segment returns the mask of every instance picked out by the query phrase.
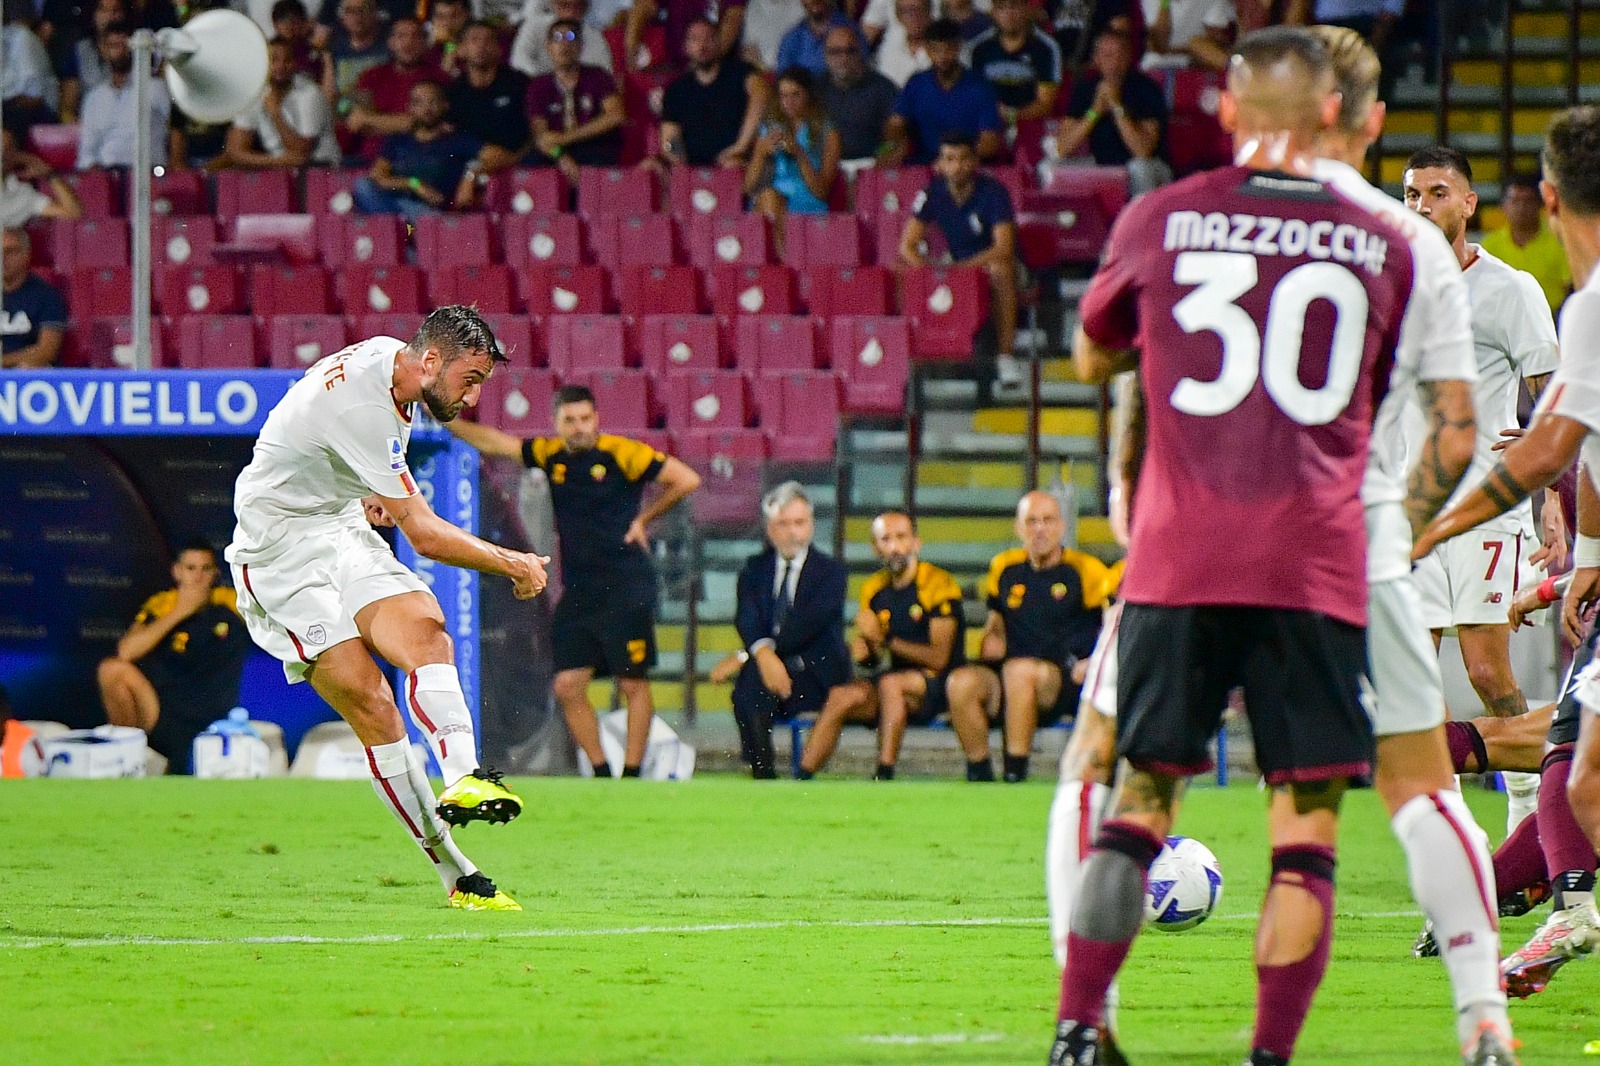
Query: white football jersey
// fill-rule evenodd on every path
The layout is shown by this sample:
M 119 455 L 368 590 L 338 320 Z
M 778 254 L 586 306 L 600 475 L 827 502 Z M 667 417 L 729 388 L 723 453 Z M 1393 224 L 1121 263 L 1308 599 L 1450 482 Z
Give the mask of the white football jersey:
M 1594 271 L 1584 285 L 1570 296 L 1562 307 L 1560 336 L 1562 349 L 1561 361 L 1537 408 L 1538 413 L 1549 412 L 1575 420 L 1590 429 L 1581 448 L 1581 458 L 1593 485 L 1600 489 L 1600 271 Z
M 1409 467 L 1405 425 L 1410 417 L 1421 422 L 1418 394 L 1419 382 L 1450 380 L 1476 382 L 1478 375 L 1474 358 L 1468 290 L 1453 249 L 1442 233 L 1396 200 L 1369 184 L 1356 169 L 1340 161 L 1321 159 L 1314 164 L 1313 176 L 1404 233 L 1416 264 L 1413 288 L 1404 314 L 1388 390 L 1376 414 L 1362 494 L 1368 513 L 1368 578 L 1373 582 L 1393 580 L 1410 573 L 1411 530 L 1402 510 Z
M 371 494 L 403 499 L 418 492 L 405 459 L 414 405 L 397 406 L 391 392 L 395 356 L 406 343 L 391 337 L 378 337 L 340 350 L 313 364 L 270 413 L 255 444 L 251 461 L 238 478 L 235 493 L 236 531 L 225 557 L 234 564 L 271 560 L 286 544 L 306 536 L 307 524 L 333 524 L 362 519 L 360 499 Z

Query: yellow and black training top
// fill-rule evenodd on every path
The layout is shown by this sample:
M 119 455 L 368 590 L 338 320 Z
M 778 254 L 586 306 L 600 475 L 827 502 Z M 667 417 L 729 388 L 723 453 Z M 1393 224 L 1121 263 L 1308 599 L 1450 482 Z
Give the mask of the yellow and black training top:
M 640 547 L 623 543 L 628 528 L 639 512 L 645 485 L 658 477 L 667 457 L 643 442 L 611 435 L 601 435 L 593 449 L 570 453 L 560 438 L 536 438 L 523 441 L 522 458 L 525 466 L 541 468 L 548 476 L 561 552 L 561 564 L 566 594 L 601 593 L 638 582 L 653 589 L 654 571 L 648 554 Z
M 1061 666 L 1070 659 L 1086 659 L 1094 647 L 1100 627 L 1102 610 L 1121 582 L 1122 564 L 1110 568 L 1092 555 L 1065 549 L 1056 565 L 1037 569 L 1030 563 L 1026 549 L 1018 548 L 999 553 L 994 558 L 983 590 L 988 608 L 1000 614 L 1005 626 L 1007 657 L 1038 658 Z
M 203 684 L 209 678 L 232 673 L 231 682 L 236 689 L 238 681 L 237 670 L 250 646 L 248 635 L 237 610 L 235 589 L 220 586 L 212 589 L 209 601 L 192 615 L 178 624 L 161 643 L 140 660 L 139 666 L 148 673 L 159 672 L 168 676 L 187 678 L 193 684 Z M 145 625 L 165 616 L 176 608 L 178 594 L 176 587 L 153 595 L 147 599 L 136 616 L 134 625 Z
M 958 626 L 950 661 L 944 671 L 930 672 L 937 676 L 965 662 L 963 635 L 962 593 L 954 578 L 945 570 L 926 562 L 919 562 L 914 581 L 903 588 L 897 588 L 890 573 L 883 569 L 869 577 L 862 588 L 860 607 L 876 616 L 887 639 L 891 637 L 899 637 L 911 643 L 930 644 L 929 624 L 933 618 L 953 618 Z M 891 667 L 897 669 L 915 669 L 919 666 L 890 653 Z

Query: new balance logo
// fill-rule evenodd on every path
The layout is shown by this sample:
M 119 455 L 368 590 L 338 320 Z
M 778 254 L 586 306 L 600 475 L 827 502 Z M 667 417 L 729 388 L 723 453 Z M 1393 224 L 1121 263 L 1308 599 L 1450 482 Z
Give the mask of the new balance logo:
M 1484 600 L 1485 603 L 1494 604 L 1501 604 L 1504 595 L 1500 592 L 1494 592 L 1487 595 Z
M 1471 945 L 1474 941 L 1474 935 L 1470 932 L 1464 932 L 1450 939 L 1445 947 L 1447 951 Z

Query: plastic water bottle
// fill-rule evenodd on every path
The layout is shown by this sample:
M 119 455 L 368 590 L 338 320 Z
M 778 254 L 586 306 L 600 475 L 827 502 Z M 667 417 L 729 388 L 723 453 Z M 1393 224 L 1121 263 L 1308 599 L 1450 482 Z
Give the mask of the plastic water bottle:
M 230 710 L 226 718 L 213 723 L 207 728 L 206 733 L 227 736 L 251 736 L 260 739 L 260 734 L 250 723 L 248 710 L 239 705 Z

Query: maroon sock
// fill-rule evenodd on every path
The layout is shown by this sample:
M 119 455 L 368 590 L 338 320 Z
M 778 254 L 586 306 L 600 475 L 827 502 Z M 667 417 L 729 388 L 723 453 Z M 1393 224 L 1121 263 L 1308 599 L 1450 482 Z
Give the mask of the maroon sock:
M 1318 940 L 1306 958 L 1284 965 L 1257 965 L 1258 986 L 1255 1033 L 1252 1047 L 1288 1061 L 1328 964 L 1332 940 L 1335 857 L 1332 849 L 1309 844 L 1273 849 L 1271 883 L 1301 886 L 1315 897 L 1322 910 L 1322 926 Z
M 1545 856 L 1541 847 L 1540 826 L 1538 817 L 1528 817 L 1520 823 L 1493 854 L 1493 868 L 1497 894 L 1502 899 L 1545 882 L 1547 878 Z
M 1088 1025 L 1099 1025 L 1107 992 L 1127 956 L 1142 920 L 1147 874 L 1164 842 L 1139 826 L 1116 820 L 1104 823 L 1084 863 L 1084 873 L 1068 938 L 1067 965 L 1062 975 L 1058 1019 Z
M 1567 871 L 1596 872 L 1596 855 L 1593 847 L 1573 815 L 1567 796 L 1567 786 L 1574 745 L 1564 744 L 1555 748 L 1546 755 L 1542 765 L 1536 813 L 1546 872 L 1552 880 Z
M 1447 745 L 1455 774 L 1486 772 L 1488 764 L 1487 751 L 1481 736 L 1474 723 L 1450 721 L 1445 724 Z M 1469 760 L 1476 760 L 1476 766 L 1469 765 Z

